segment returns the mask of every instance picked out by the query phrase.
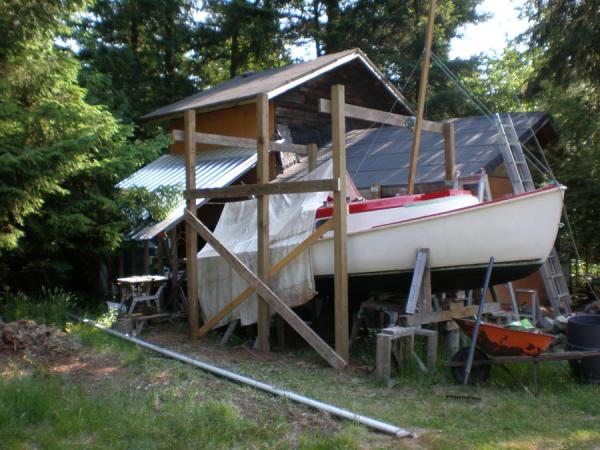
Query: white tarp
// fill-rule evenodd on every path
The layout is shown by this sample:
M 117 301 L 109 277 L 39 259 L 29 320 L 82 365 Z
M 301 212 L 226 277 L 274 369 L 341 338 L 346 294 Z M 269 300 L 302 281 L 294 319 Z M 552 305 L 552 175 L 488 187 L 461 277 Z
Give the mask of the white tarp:
M 272 265 L 281 259 L 295 247 L 312 233 L 316 209 L 320 207 L 327 198 L 328 192 L 317 193 L 269 196 L 270 204 L 270 259 Z M 199 301 L 204 320 L 208 320 L 229 303 L 247 287 L 246 283 L 208 244 L 198 254 Z M 215 236 L 247 266 L 256 274 L 257 238 L 257 200 L 248 201 L 228 203 L 224 208 L 220 219 L 214 232 Z M 270 281 L 270 286 L 287 305 L 291 307 L 302 305 L 315 296 L 314 281 L 309 251 L 305 251 L 291 262 Z M 257 322 L 257 298 L 254 294 L 218 324 L 223 325 L 234 319 L 240 319 L 243 326 Z M 331 159 L 301 179 L 307 180 L 332 178 Z

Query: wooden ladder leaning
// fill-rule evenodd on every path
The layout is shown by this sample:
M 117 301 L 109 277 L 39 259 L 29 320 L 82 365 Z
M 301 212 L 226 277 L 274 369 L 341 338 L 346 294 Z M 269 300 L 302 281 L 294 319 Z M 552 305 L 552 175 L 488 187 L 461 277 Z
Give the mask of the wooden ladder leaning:
M 496 114 L 495 118 L 501 135 L 501 152 L 514 193 L 518 194 L 535 190 L 535 186 L 522 146 L 515 129 L 510 114 Z M 571 296 L 555 247 L 552 251 L 540 270 L 546 291 L 554 312 L 555 317 L 563 313 L 571 313 Z

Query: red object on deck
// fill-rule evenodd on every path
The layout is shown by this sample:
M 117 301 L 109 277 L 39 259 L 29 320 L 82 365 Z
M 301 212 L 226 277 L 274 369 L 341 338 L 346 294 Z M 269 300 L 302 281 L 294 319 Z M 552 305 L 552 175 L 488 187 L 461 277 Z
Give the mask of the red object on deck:
M 401 207 L 423 201 L 459 195 L 472 195 L 470 191 L 466 190 L 457 190 L 453 189 L 429 193 L 410 195 L 404 195 L 386 198 L 361 201 L 349 203 L 349 213 L 351 214 L 377 210 Z M 328 204 L 318 209 L 316 213 L 316 219 L 331 217 L 333 213 L 333 205 L 329 201 Z
M 477 340 L 477 346 L 487 353 L 494 356 L 537 356 L 546 350 L 556 337 L 548 334 L 511 329 L 503 327 L 499 325 L 486 323 L 481 323 Z M 461 329 L 468 337 L 472 336 L 473 329 L 475 325 L 475 321 L 466 319 L 454 319 Z

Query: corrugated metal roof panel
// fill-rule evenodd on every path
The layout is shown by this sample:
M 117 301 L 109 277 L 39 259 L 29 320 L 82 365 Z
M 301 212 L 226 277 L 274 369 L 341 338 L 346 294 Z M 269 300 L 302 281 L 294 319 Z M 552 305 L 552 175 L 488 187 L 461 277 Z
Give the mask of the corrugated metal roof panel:
M 256 163 L 256 149 L 227 148 L 198 152 L 196 163 L 196 187 L 201 188 L 213 188 L 227 186 L 249 171 Z M 144 187 L 152 192 L 161 186 L 185 186 L 185 160 L 183 155 L 175 155 L 167 154 L 150 163 L 119 183 L 117 187 L 124 189 L 135 187 Z M 169 215 L 166 219 L 158 223 L 150 225 L 136 232 L 131 238 L 137 240 L 151 239 L 163 230 L 168 229 L 180 222 L 184 211 L 184 200 Z M 203 199 L 196 204 L 200 205 L 204 203 Z

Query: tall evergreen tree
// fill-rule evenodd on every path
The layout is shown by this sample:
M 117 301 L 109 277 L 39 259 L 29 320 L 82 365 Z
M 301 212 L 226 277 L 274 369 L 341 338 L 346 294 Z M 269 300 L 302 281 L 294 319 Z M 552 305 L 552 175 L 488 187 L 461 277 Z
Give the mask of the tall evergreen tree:
M 529 82 L 529 95 L 554 116 L 561 134 L 561 144 L 551 155 L 558 178 L 569 187 L 566 204 L 571 216 L 576 238 L 580 244 L 580 253 L 589 258 L 600 259 L 600 243 L 597 238 L 600 233 L 600 225 L 596 216 L 597 207 L 596 200 L 600 195 L 600 0 L 535 0 L 528 3 L 528 13 L 532 26 L 527 35 L 531 54 L 537 56 L 534 60 L 534 70 Z
M 192 44 L 193 28 L 193 2 L 189 0 L 97 0 L 85 16 L 76 36 L 81 47 L 79 54 L 84 69 L 81 74 L 82 83 L 89 90 L 89 100 L 94 103 L 107 105 L 111 111 L 127 122 L 133 122 L 140 116 L 166 104 L 179 100 L 195 91 L 189 59 L 186 55 L 193 50 Z
M 228 70 L 228 79 L 247 71 L 256 71 L 279 66 L 289 62 L 285 48 L 285 40 L 280 25 L 280 2 L 271 0 L 261 0 L 253 2 L 246 0 L 208 0 L 205 4 L 205 11 L 208 15 L 205 26 L 199 30 L 197 45 L 210 59 L 212 65 Z M 221 72 L 221 77 L 213 77 L 212 82 L 221 81 L 225 73 Z
M 59 6 L 49 0 L 49 9 L 38 3 L 29 15 L 20 15 L 7 22 L 35 30 L 31 32 L 8 32 L 13 37 L 9 45 L 3 45 L 0 69 L 0 283 L 27 289 L 39 288 L 42 283 L 86 287 L 95 284 L 98 267 L 98 261 L 118 247 L 124 226 L 123 217 L 115 201 L 115 183 L 142 163 L 155 156 L 165 142 L 151 141 L 142 146 L 127 143 L 132 128 L 123 126 L 102 106 L 92 106 L 85 101 L 86 92 L 77 83 L 79 63 L 68 51 L 57 48 L 54 42 L 61 31 L 62 25 L 79 6 L 77 2 L 62 1 Z M 3 19 L 10 11 L 1 11 Z M 35 14 L 41 10 L 41 19 Z
M 358 0 L 354 1 L 332 0 L 294 0 L 288 3 L 283 13 L 286 17 L 287 30 L 299 39 L 309 40 L 315 43 L 317 54 L 325 54 L 356 47 L 360 48 L 383 69 L 388 77 L 400 87 L 405 89 L 405 94 L 410 101 L 415 102 L 421 67 L 416 64 L 423 51 L 430 2 L 425 0 L 406 1 L 398 0 Z M 437 2 L 434 40 L 432 49 L 455 73 L 470 74 L 476 69 L 476 61 L 462 61 L 448 62 L 449 43 L 458 33 L 460 26 L 482 20 L 474 9 L 481 0 L 463 0 L 457 1 L 441 0 Z M 436 113 L 432 117 L 440 117 L 469 112 L 446 78 L 440 71 L 432 70 L 430 76 L 429 110 Z

